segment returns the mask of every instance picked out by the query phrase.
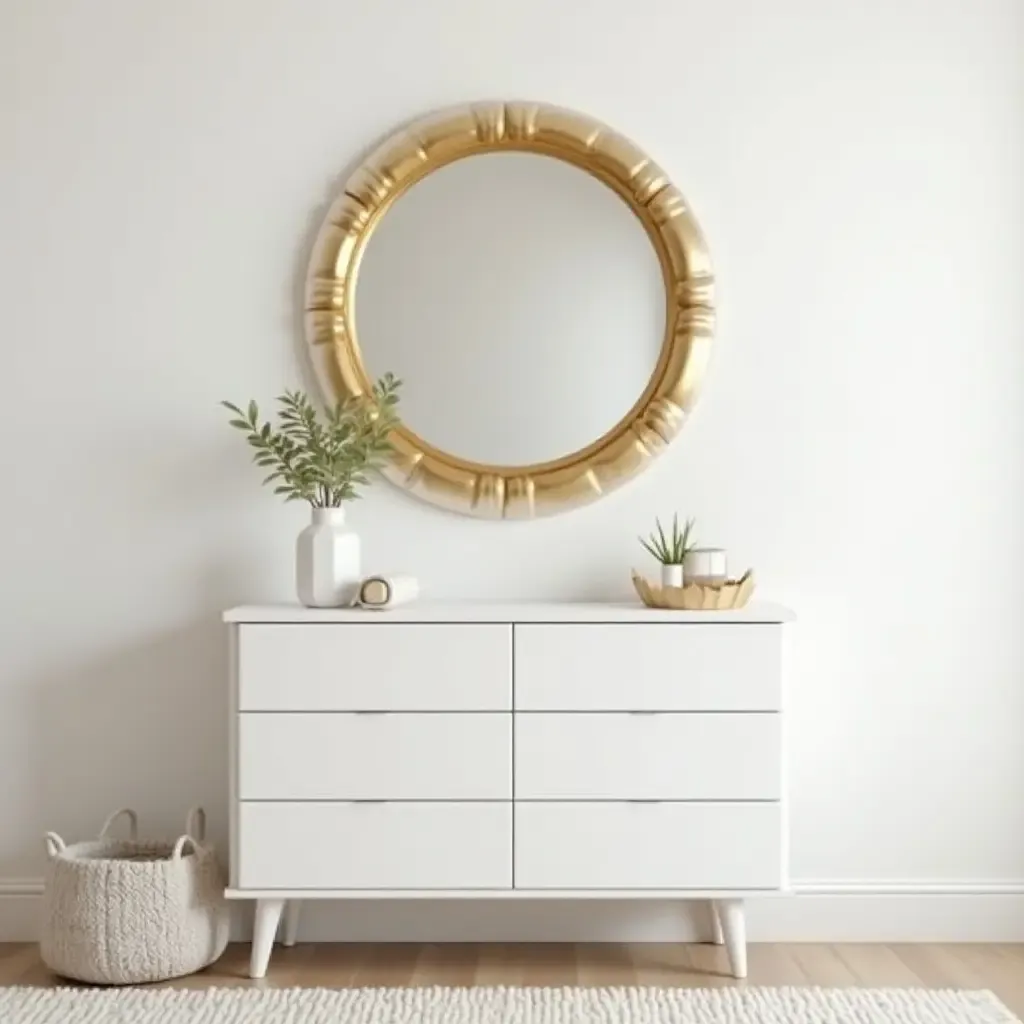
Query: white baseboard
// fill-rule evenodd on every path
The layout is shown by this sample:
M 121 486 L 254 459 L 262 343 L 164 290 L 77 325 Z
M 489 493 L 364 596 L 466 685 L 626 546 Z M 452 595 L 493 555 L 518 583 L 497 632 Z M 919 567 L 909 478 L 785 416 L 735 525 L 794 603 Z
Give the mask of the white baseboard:
M 792 884 L 794 894 L 840 896 L 850 895 L 891 896 L 921 896 L 932 895 L 945 896 L 964 895 L 973 896 L 992 895 L 1015 896 L 1024 895 L 1024 880 L 854 880 L 801 880 Z
M 1024 942 L 1024 881 L 962 880 L 809 880 L 795 883 L 791 894 L 751 899 L 748 904 L 748 930 L 751 941 L 830 942 Z M 418 901 L 317 901 L 304 909 L 300 941 L 691 941 L 706 937 L 707 923 L 701 907 L 654 901 L 564 901 L 524 902 Z M 31 879 L 0 879 L 0 941 L 33 941 L 37 936 L 42 881 Z M 237 938 L 248 937 L 250 912 L 241 905 L 236 924 Z
M 43 889 L 42 879 L 0 879 L 0 942 L 10 942 L 34 940 L 38 933 L 39 904 Z

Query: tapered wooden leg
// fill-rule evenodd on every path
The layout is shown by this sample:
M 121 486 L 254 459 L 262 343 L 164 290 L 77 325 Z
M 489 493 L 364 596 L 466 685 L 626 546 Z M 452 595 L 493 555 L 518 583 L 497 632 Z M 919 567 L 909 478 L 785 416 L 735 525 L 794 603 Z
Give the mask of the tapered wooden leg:
M 720 946 L 724 944 L 724 939 L 721 922 L 715 900 L 709 900 L 708 904 L 711 926 L 711 942 L 716 945 Z
M 301 908 L 301 901 L 290 898 L 287 902 L 284 913 L 283 942 L 283 946 L 290 947 L 295 945 L 297 938 L 297 934 Z
M 275 937 L 285 903 L 284 899 L 259 899 L 257 902 L 249 973 L 251 978 L 261 978 L 265 977 Z
M 715 908 L 720 922 L 732 972 L 736 978 L 745 978 L 747 974 L 746 935 L 744 907 L 742 899 L 723 899 L 715 901 Z

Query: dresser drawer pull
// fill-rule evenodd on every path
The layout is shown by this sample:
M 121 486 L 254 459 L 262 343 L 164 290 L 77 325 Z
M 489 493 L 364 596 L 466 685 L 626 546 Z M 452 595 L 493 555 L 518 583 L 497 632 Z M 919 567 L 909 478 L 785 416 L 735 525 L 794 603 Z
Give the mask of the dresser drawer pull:
M 655 710 L 643 709 L 641 710 L 631 710 L 627 713 L 631 715 L 644 716 L 651 716 L 659 714 L 659 712 Z
M 626 801 L 633 804 L 660 804 L 665 802 L 664 800 L 657 798 L 631 798 Z
M 355 799 L 348 802 L 353 804 L 364 805 L 379 805 L 388 803 L 389 801 L 382 799 L 378 799 Z

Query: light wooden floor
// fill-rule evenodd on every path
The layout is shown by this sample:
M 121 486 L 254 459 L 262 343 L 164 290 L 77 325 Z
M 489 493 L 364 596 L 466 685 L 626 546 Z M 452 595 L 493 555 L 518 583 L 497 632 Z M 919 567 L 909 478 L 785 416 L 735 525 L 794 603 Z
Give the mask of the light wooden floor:
M 202 973 L 169 984 L 186 987 L 251 985 L 264 986 L 547 985 L 617 985 L 716 986 L 742 984 L 727 976 L 724 950 L 710 945 L 632 944 L 426 944 L 301 944 L 289 950 L 276 945 L 266 981 L 254 982 L 247 978 L 248 944 L 234 944 L 216 965 Z M 749 949 L 749 985 L 912 986 L 991 989 L 1019 1016 L 1024 1017 L 1024 945 L 894 945 L 752 944 Z M 51 985 L 61 983 L 41 965 L 35 945 L 0 945 L 0 985 Z

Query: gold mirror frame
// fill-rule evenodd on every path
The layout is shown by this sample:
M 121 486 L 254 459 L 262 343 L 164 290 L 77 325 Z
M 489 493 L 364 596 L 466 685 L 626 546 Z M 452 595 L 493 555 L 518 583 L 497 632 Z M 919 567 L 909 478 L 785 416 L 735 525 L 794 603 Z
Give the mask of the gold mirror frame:
M 713 275 L 703 235 L 681 194 L 658 165 L 630 141 L 589 116 L 561 108 L 528 102 L 492 102 L 451 108 L 412 122 L 382 143 L 349 179 L 328 212 L 317 237 L 309 265 L 306 289 L 306 334 L 316 372 L 328 396 L 372 394 L 355 330 L 355 293 L 361 256 L 378 223 L 395 200 L 432 171 L 471 155 L 500 151 L 532 152 L 560 159 L 594 176 L 622 198 L 644 226 L 660 260 L 666 291 L 666 332 L 654 373 L 633 407 L 614 427 L 588 446 L 558 460 L 516 467 L 480 464 L 437 449 L 401 424 L 392 434 L 393 457 L 384 474 L 390 481 L 429 502 L 460 513 L 487 518 L 525 518 L 558 512 L 595 500 L 641 471 L 673 439 L 694 404 L 707 362 L 714 328 Z

